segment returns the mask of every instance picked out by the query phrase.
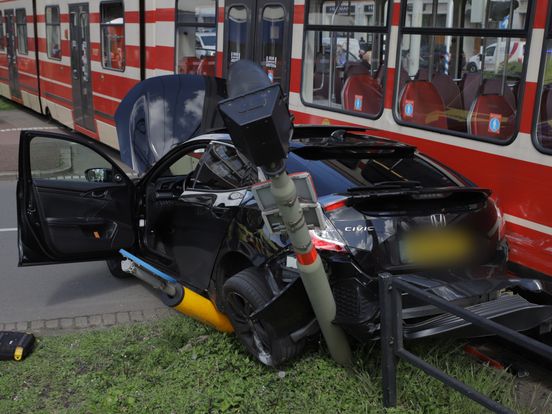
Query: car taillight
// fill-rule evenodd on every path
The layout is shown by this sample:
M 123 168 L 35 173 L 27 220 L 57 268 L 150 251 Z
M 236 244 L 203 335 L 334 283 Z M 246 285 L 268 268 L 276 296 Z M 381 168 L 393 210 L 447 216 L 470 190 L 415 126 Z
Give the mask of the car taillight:
M 324 215 L 325 225 L 325 229 L 317 229 L 309 231 L 313 244 L 316 249 L 323 250 L 333 251 L 338 252 L 345 252 L 346 250 L 345 244 L 341 236 L 328 218 Z

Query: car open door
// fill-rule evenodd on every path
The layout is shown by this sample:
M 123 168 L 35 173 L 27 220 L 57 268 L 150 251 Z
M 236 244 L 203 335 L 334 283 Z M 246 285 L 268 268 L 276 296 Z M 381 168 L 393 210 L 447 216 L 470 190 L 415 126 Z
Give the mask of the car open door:
M 119 249 L 132 247 L 136 239 L 133 215 L 133 203 L 134 185 L 127 175 L 110 159 L 103 153 L 100 146 L 84 138 L 44 132 L 23 131 L 20 138 L 19 161 L 19 178 L 17 188 L 19 266 L 104 259 L 115 255 Z

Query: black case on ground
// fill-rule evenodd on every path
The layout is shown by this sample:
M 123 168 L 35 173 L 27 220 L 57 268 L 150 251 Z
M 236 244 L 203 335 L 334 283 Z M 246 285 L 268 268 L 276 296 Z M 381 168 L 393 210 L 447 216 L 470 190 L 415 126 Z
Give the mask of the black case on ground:
M 35 338 L 33 334 L 18 332 L 14 332 L 0 331 L 0 360 L 13 360 L 18 361 L 23 359 L 32 352 L 35 342 Z

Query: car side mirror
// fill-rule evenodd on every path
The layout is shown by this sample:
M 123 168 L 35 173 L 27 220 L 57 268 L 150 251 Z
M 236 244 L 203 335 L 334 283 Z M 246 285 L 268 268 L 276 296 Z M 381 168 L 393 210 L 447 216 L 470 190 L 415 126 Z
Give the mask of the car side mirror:
M 112 182 L 113 170 L 108 168 L 90 168 L 85 170 L 85 176 L 87 181 L 92 182 L 98 182 L 103 183 L 108 182 Z

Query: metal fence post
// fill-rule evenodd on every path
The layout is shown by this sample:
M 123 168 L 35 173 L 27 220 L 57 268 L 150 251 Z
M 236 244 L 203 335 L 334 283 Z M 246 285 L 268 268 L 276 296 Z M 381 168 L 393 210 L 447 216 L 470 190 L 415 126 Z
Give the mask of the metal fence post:
M 381 314 L 380 318 L 381 330 L 382 368 L 382 376 L 383 402 L 385 407 L 395 407 L 397 403 L 396 378 L 396 370 L 397 358 L 395 354 L 395 341 L 394 316 L 392 277 L 389 273 L 382 273 L 378 275 L 379 283 L 379 297 Z

